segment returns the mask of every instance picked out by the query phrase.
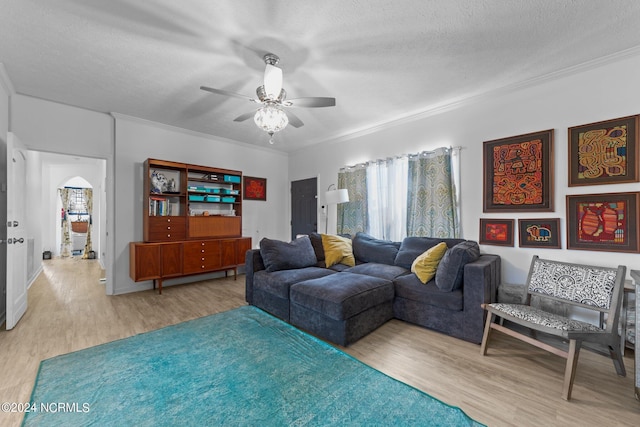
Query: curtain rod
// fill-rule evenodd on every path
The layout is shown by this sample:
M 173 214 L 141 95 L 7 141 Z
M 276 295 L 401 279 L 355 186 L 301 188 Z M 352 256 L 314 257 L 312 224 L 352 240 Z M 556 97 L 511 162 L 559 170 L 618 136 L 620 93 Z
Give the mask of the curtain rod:
M 379 162 L 394 159 L 398 159 L 404 157 L 411 157 L 430 154 L 435 154 L 439 150 L 443 149 L 446 150 L 457 151 L 457 152 L 461 151 L 465 147 L 459 146 L 454 147 L 440 147 L 436 149 L 432 150 L 425 150 L 417 153 L 405 154 L 400 155 L 393 157 L 388 157 L 385 159 L 379 159 L 363 162 L 353 165 L 349 165 L 341 167 L 339 171 L 360 167 L 364 167 L 369 165 L 375 162 Z

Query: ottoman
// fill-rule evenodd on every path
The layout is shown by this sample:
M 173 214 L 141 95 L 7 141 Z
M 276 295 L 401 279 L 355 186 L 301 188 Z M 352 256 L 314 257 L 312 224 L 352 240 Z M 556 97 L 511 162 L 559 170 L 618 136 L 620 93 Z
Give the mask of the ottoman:
M 347 346 L 371 332 L 389 320 L 393 318 L 393 308 L 394 288 L 392 282 L 385 279 L 346 272 L 340 272 L 329 276 L 308 280 L 292 285 L 290 289 L 290 323 L 315 335 L 339 345 Z

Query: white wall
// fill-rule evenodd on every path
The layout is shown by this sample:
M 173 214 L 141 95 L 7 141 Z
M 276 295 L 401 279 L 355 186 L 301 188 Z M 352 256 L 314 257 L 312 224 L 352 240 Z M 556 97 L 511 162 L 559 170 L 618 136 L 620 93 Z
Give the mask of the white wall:
M 640 81 L 637 77 L 637 71 L 640 67 L 640 55 L 609 61 L 603 65 L 517 89 L 492 94 L 453 110 L 388 127 L 377 132 L 334 143 L 330 146 L 316 146 L 293 153 L 290 157 L 289 169 L 290 179 L 295 180 L 321 175 L 320 189 L 326 189 L 329 184 L 337 182 L 337 175 L 340 167 L 378 158 L 436 148 L 442 146 L 461 146 L 462 237 L 478 241 L 479 232 L 479 218 L 561 218 L 562 247 L 566 248 L 565 195 L 570 194 L 581 194 L 640 191 L 639 183 L 568 188 L 567 166 L 568 162 L 567 131 L 568 127 L 631 115 L 640 114 Z M 539 131 L 555 128 L 554 156 L 555 160 L 554 175 L 555 182 L 554 213 L 484 214 L 482 208 L 482 146 L 484 141 Z M 504 282 L 524 283 L 531 258 L 534 254 L 558 260 L 607 266 L 622 264 L 635 269 L 640 267 L 640 255 L 606 252 L 518 248 L 516 235 L 516 246 L 511 248 L 485 245 L 481 246 L 481 252 L 499 254 L 502 258 Z M 328 229 L 335 229 L 334 219 Z M 335 212 L 329 218 L 335 219 Z
M 115 140 L 115 185 L 116 205 L 115 219 L 116 223 L 115 244 L 115 294 L 151 288 L 151 282 L 134 283 L 129 277 L 129 241 L 142 241 L 143 179 L 143 162 L 148 158 L 152 158 L 242 171 L 246 175 L 267 178 L 267 202 L 243 201 L 243 235 L 251 238 L 255 247 L 261 238 L 267 236 L 279 239 L 287 239 L 290 229 L 287 221 L 286 208 L 289 199 L 288 158 L 286 154 L 263 149 L 257 146 L 227 141 L 206 135 L 115 114 L 116 119 Z M 194 279 L 188 278 L 178 282 Z

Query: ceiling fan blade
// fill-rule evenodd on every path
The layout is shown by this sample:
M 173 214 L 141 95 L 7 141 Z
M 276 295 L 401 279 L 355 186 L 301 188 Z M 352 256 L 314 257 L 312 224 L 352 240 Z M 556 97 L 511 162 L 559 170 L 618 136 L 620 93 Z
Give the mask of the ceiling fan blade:
M 247 96 L 228 91 L 219 89 L 212 88 L 204 86 L 201 86 L 200 89 L 206 91 L 217 94 L 234 97 L 251 101 L 252 102 L 259 102 L 254 99 Z
M 302 107 L 306 108 L 329 107 L 336 106 L 336 102 L 335 98 L 329 97 L 304 97 L 302 98 L 296 98 L 287 100 L 283 102 L 283 105 L 290 107 Z
M 289 111 L 286 112 L 289 122 L 290 125 L 296 128 L 302 127 L 304 124 L 296 115 Z
M 279 68 L 269 64 L 267 64 L 265 70 L 264 81 L 264 85 L 265 91 L 268 97 L 272 99 L 277 99 L 280 93 L 282 88 L 283 78 L 282 70 Z
M 243 114 L 239 116 L 234 119 L 235 122 L 241 122 L 246 120 L 252 117 L 256 114 L 255 111 L 251 111 Z

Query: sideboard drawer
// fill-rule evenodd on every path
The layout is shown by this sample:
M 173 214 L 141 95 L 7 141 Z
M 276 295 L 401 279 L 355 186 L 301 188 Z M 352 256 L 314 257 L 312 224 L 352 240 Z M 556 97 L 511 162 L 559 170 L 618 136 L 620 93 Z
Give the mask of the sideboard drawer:
M 211 271 L 221 266 L 221 244 L 219 240 L 208 240 L 204 241 L 184 242 L 184 273 L 191 273 Z
M 149 217 L 149 231 L 148 241 L 169 241 L 184 240 L 186 237 L 186 219 L 183 217 Z

